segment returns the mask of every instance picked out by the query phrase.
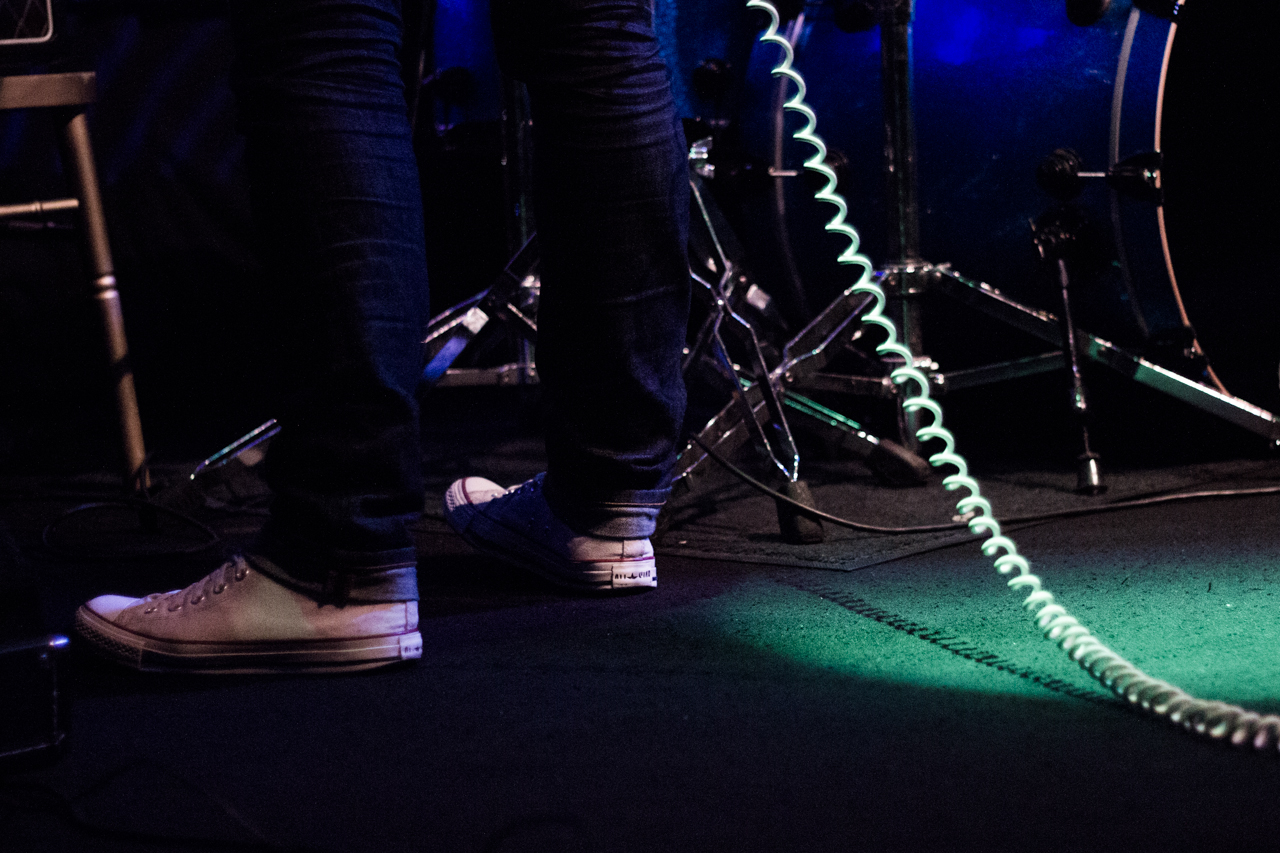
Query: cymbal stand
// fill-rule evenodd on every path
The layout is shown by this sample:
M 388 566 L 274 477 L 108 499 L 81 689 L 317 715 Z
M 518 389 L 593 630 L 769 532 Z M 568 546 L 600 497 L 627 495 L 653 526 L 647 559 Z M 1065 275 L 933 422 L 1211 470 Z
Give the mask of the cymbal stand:
M 691 237 L 691 277 L 708 303 L 708 311 L 682 361 L 685 374 L 700 362 L 710 365 L 725 381 L 731 395 L 730 403 L 703 429 L 701 437 L 722 444 L 730 438 L 737 447 L 749 440 L 782 478 L 784 495 L 812 506 L 812 498 L 805 483 L 799 479 L 799 454 L 775 383 L 768 381 L 770 371 L 758 331 L 737 309 L 755 308 L 766 313 L 773 307 L 767 296 L 744 272 L 724 247 L 730 232 L 717 221 L 718 215 L 696 174 L 690 177 L 691 196 L 697 215 Z M 790 506 L 779 503 L 779 522 L 785 538 L 797 542 L 817 542 L 823 539 L 821 523 L 796 513 Z M 689 488 L 692 469 L 702 461 L 690 456 L 691 447 L 682 454 L 674 479 Z M 727 331 L 735 340 L 746 364 L 745 370 L 731 356 L 723 334 Z M 692 146 L 696 156 L 706 157 L 705 142 Z M 697 250 L 700 235 L 707 238 L 701 252 Z
M 707 312 L 684 356 L 684 372 L 708 365 L 729 389 L 731 399 L 700 433 L 698 440 L 727 455 L 750 442 L 777 473 L 783 495 L 812 506 L 808 487 L 799 477 L 799 455 L 785 409 L 804 415 L 803 424 L 819 430 L 867 463 L 881 478 L 893 482 L 921 482 L 928 475 L 927 463 L 900 447 L 869 434 L 855 422 L 799 393 L 831 382 L 820 370 L 842 347 L 846 330 L 870 302 L 861 298 L 833 305 L 778 351 L 772 342 L 785 333 L 785 325 L 767 292 L 753 281 L 740 259 L 742 253 L 726 221 L 705 190 L 697 169 L 708 173 L 706 142 L 692 147 L 691 191 L 694 220 L 690 243 L 690 272 Z M 423 343 L 425 366 L 420 383 L 424 388 L 471 385 L 530 385 L 538 381 L 531 353 L 537 336 L 536 312 L 540 294 L 537 236 L 533 235 L 488 289 L 446 310 L 431 321 Z M 517 336 L 517 360 L 493 367 L 454 367 L 473 340 L 504 327 Z M 790 542 L 822 541 L 821 524 L 781 501 L 778 505 L 780 529 Z M 694 474 L 708 458 L 697 443 L 690 443 L 680 456 L 674 476 L 676 494 L 692 490 Z M 894 395 L 887 380 L 873 380 L 883 396 Z
M 833 304 L 777 350 L 769 339 L 784 327 L 767 293 L 753 281 L 729 225 L 711 199 L 701 178 L 714 174 L 707 159 L 708 141 L 703 139 L 692 146 L 694 170 L 691 180 L 693 215 L 690 244 L 691 275 L 708 311 L 685 354 L 685 372 L 704 363 L 724 379 L 732 398 L 682 451 L 673 474 L 673 495 L 690 493 L 710 456 L 704 447 L 728 457 L 749 442 L 781 477 L 781 493 L 812 507 L 812 496 L 799 474 L 800 458 L 787 415 L 803 415 L 798 424 L 816 430 L 862 460 L 882 479 L 901 484 L 923 482 L 928 473 L 928 463 L 903 448 L 864 431 L 859 424 L 803 395 L 801 390 L 823 390 L 830 377 L 820 371 L 860 333 L 849 329 L 871 304 L 870 298 L 847 295 Z M 785 538 L 793 542 L 815 542 L 823 539 L 820 524 L 779 500 L 779 524 Z M 877 387 L 882 396 L 893 397 L 893 386 L 886 380 L 867 380 L 865 388 Z M 847 377 L 837 377 L 841 390 L 847 390 Z
M 419 387 L 494 385 L 526 385 L 537 383 L 537 376 L 532 357 L 532 347 L 537 335 L 536 315 L 540 289 L 537 271 L 539 257 L 536 234 L 531 236 L 487 289 L 449 308 L 431 321 L 423 342 L 424 366 Z M 487 328 L 493 330 L 503 326 L 514 332 L 518 340 L 516 360 L 493 367 L 456 368 L 452 366 L 469 344 Z

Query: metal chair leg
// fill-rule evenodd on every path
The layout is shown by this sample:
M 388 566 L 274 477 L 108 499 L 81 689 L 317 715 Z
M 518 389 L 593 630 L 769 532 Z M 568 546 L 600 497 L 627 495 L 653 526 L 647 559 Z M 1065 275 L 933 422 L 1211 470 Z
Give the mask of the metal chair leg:
M 69 116 L 63 129 L 64 164 L 69 168 L 79 206 L 79 223 L 92 294 L 99 308 L 114 388 L 125 463 L 125 486 L 129 491 L 140 492 L 146 490 L 150 484 L 138 405 L 119 296 L 86 118 L 83 109 L 76 109 Z

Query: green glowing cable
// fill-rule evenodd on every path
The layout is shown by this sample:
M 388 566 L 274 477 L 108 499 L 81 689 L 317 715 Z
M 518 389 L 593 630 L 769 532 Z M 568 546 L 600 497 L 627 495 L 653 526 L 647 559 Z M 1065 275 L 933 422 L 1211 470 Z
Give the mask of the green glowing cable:
M 930 421 L 915 431 L 921 442 L 937 438 L 945 447 L 927 459 L 933 467 L 952 466 L 957 472 L 942 479 L 946 491 L 965 490 L 969 493 L 956 503 L 960 515 L 975 513 L 967 525 L 974 534 L 988 536 L 980 548 L 1001 575 L 1015 575 L 1007 582 L 1010 588 L 1029 591 L 1022 604 L 1045 637 L 1060 646 L 1074 661 L 1115 694 L 1194 733 L 1262 749 L 1280 747 L 1280 715 L 1262 715 L 1234 705 L 1198 699 L 1167 682 L 1150 677 L 1101 642 L 1059 603 L 1034 573 L 1012 539 L 1003 534 L 988 500 L 982 496 L 978 482 L 969 475 L 967 461 L 956 451 L 954 435 L 943 426 L 942 408 L 930 396 L 928 379 L 914 364 L 911 351 L 897 340 L 896 324 L 882 312 L 887 298 L 873 276 L 873 264 L 857 251 L 861 241 L 855 229 L 846 222 L 848 205 L 835 191 L 837 176 L 825 163 L 827 148 L 815 132 L 817 116 L 805 102 L 807 87 L 801 75 L 793 69 L 794 52 L 788 40 L 778 35 L 779 14 L 769 0 L 748 0 L 747 7 L 767 12 L 771 22 L 758 41 L 778 46 L 783 54 L 771 74 L 792 80 L 797 92 L 782 106 L 804 117 L 805 125 L 791 136 L 813 147 L 815 152 L 803 165 L 827 179 L 814 198 L 835 205 L 837 212 L 824 229 L 845 236 L 850 243 L 838 259 L 839 264 L 862 266 L 862 276 L 846 293 L 871 295 L 876 305 L 862 316 L 862 323 L 883 329 L 887 337 L 876 349 L 881 355 L 892 354 L 904 363 L 889 374 L 892 382 L 899 386 L 914 385 L 915 393 L 904 398 L 903 407 L 909 412 L 927 412 Z

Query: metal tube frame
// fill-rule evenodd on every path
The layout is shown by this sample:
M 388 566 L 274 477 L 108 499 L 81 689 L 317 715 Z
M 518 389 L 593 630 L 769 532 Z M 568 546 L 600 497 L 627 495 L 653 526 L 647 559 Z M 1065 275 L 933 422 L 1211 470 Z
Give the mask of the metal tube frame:
M 96 98 L 96 77 L 90 72 L 35 74 L 0 77 L 0 110 L 21 109 L 55 109 L 61 121 L 61 152 L 76 197 L 0 207 L 0 217 L 34 215 L 57 211 L 76 211 L 91 295 L 98 306 L 112 379 L 124 461 L 123 482 L 127 492 L 144 493 L 150 485 L 146 451 L 122 311 L 85 110 Z

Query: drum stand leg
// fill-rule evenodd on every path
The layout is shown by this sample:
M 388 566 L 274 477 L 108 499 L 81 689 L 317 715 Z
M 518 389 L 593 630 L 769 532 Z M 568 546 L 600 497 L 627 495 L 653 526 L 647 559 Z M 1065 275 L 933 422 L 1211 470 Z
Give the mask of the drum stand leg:
M 533 235 L 486 290 L 450 308 L 431 321 L 423 343 L 424 367 L 420 382 L 423 389 L 440 386 L 486 385 L 526 385 L 538 382 L 531 351 L 537 335 L 536 314 L 540 286 L 537 274 L 538 257 L 537 238 Z M 516 361 L 494 367 L 480 368 L 454 368 L 453 364 L 471 342 L 494 320 L 514 331 L 518 340 Z
M 1077 492 L 1092 495 L 1102 494 L 1107 488 L 1102 482 L 1099 457 L 1090 447 L 1089 426 L 1091 411 L 1080 367 L 1079 354 L 1069 296 L 1069 277 L 1064 257 L 1057 257 L 1055 264 L 1058 275 L 1063 305 L 1061 325 L 1071 384 L 1070 404 L 1081 438 L 1081 453 L 1077 458 Z
M 805 387 L 823 388 L 822 367 L 842 349 L 854 321 L 871 303 L 865 296 L 836 301 L 777 353 L 767 339 L 784 327 L 768 295 L 746 276 L 727 224 L 695 175 L 690 178 L 695 234 L 690 244 L 691 274 L 707 305 L 707 315 L 688 347 L 683 362 L 686 373 L 698 365 L 709 365 L 729 389 L 731 399 L 680 455 L 674 475 L 676 495 L 693 489 L 694 472 L 708 459 L 697 441 L 729 454 L 750 442 L 775 473 L 783 495 L 813 507 L 810 491 L 799 477 L 799 455 L 785 409 L 804 416 L 801 420 L 839 442 L 844 449 L 863 459 L 883 479 L 900 484 L 923 482 L 928 473 L 927 463 L 903 448 L 867 433 L 855 422 L 798 393 Z M 421 387 L 532 384 L 538 382 L 531 352 L 537 336 L 536 314 L 539 295 L 537 235 L 532 236 L 488 289 L 450 308 L 432 320 L 425 337 Z M 495 321 L 515 332 L 518 344 L 517 361 L 495 367 L 457 368 L 453 366 L 468 345 Z M 779 526 L 788 542 L 822 542 L 822 524 L 788 503 L 778 501 Z M 883 396 L 893 396 L 892 385 L 876 379 Z
M 1155 389 L 1259 435 L 1280 448 L 1280 417 L 1130 353 L 1072 325 L 1064 267 L 1060 267 L 1065 309 L 1063 318 L 1016 302 L 988 284 L 962 276 L 947 265 L 933 265 L 920 258 L 916 158 L 911 79 L 911 26 L 914 0 L 880 0 L 882 78 L 885 119 L 885 167 L 889 217 L 890 261 L 878 276 L 889 298 L 889 309 L 901 326 L 901 338 L 938 392 L 954 391 L 1010 379 L 1068 368 L 1073 378 L 1073 416 L 1080 420 L 1083 446 L 1079 474 L 1080 490 L 1096 494 L 1102 490 L 1100 470 L 1088 442 L 1083 384 L 1079 382 L 1079 361 L 1084 358 L 1100 363 L 1139 383 Z M 1057 351 L 966 370 L 944 373 L 925 355 L 920 326 L 922 297 L 935 292 L 982 312 L 998 322 L 1029 333 L 1052 346 Z M 826 385 L 844 385 L 847 392 L 878 394 L 875 377 L 826 377 Z M 916 422 L 912 414 L 902 412 L 900 442 L 914 451 Z
M 690 241 L 691 277 L 706 299 L 708 311 L 682 361 L 685 373 L 697 365 L 707 364 L 724 380 L 732 399 L 702 432 L 698 440 L 735 436 L 736 445 L 751 441 L 763 460 L 781 481 L 782 493 L 811 507 L 814 503 L 806 484 L 799 479 L 799 455 L 777 384 L 773 382 L 758 330 L 738 311 L 754 307 L 757 313 L 768 314 L 771 304 L 766 294 L 752 283 L 728 248 L 731 235 L 696 175 L 690 181 L 694 234 Z M 812 543 L 823 541 L 822 523 L 797 511 L 792 505 L 779 501 L 777 507 L 780 530 L 789 542 Z M 677 462 L 676 481 L 684 488 L 690 487 L 690 476 L 703 457 L 692 453 L 697 441 L 690 444 Z M 734 339 L 744 367 L 735 362 L 725 341 L 725 331 Z
M 732 395 L 730 401 L 707 424 L 679 456 L 673 476 L 673 495 L 692 492 L 700 470 L 709 460 L 706 446 L 726 457 L 752 442 L 766 464 L 781 474 L 781 492 L 788 497 L 813 507 L 811 493 L 798 475 L 800 459 L 788 418 L 800 414 L 799 423 L 818 431 L 864 461 L 882 479 L 901 485 L 921 483 L 928 477 L 928 464 L 905 448 L 867 433 L 859 424 L 801 394 L 802 389 L 849 391 L 849 377 L 830 377 L 820 371 L 857 337 L 857 320 L 873 303 L 869 297 L 847 294 L 830 305 L 768 360 L 759 328 L 774 330 L 769 298 L 746 273 L 731 231 L 696 175 L 691 180 L 694 226 L 690 249 L 692 277 L 709 311 L 685 354 L 685 371 L 705 363 L 724 379 Z M 784 501 L 778 501 L 779 524 L 786 540 L 799 543 L 822 541 L 821 524 Z M 877 389 L 880 396 L 892 398 L 895 392 L 888 380 L 867 380 L 865 389 Z M 737 365 L 730 355 L 724 334 L 728 336 L 745 367 Z
M 1062 302 L 1060 325 L 1063 347 L 1070 383 L 1070 408 L 1081 438 L 1081 452 L 1077 459 L 1077 493 L 1097 495 L 1106 491 L 1101 475 L 1100 458 L 1090 447 L 1089 426 L 1092 412 L 1081 370 L 1080 354 L 1071 304 L 1068 260 L 1078 238 L 1073 225 L 1073 218 L 1066 208 L 1056 208 L 1035 224 L 1035 242 L 1042 258 L 1056 275 Z
M 804 391 L 849 393 L 893 399 L 897 393 L 888 378 L 871 378 L 825 373 L 821 370 L 856 337 L 856 323 L 874 302 L 869 296 L 846 294 L 832 304 L 783 347 L 779 363 L 760 381 L 740 375 L 726 358 L 720 374 L 736 380 L 742 391 L 713 417 L 680 457 L 673 477 L 677 494 L 692 491 L 698 470 L 709 459 L 702 446 L 709 446 L 725 457 L 733 453 L 763 429 L 755 423 L 785 422 L 784 410 L 804 416 L 799 422 L 822 434 L 862 460 L 879 478 L 895 485 L 915 485 L 928 478 L 929 466 L 924 460 L 902 446 L 864 431 L 859 424 L 805 396 Z M 775 464 L 789 471 L 792 467 L 774 457 Z M 774 406 L 766 407 L 766 390 Z M 761 436 L 756 445 L 768 442 Z

